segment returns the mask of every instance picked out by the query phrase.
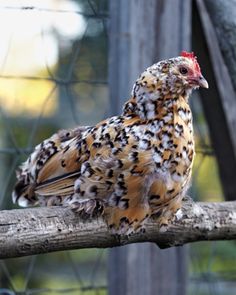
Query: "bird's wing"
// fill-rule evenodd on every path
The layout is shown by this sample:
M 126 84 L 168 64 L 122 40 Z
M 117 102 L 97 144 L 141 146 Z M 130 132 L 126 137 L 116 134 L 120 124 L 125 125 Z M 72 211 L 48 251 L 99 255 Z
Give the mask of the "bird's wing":
M 43 166 L 38 174 L 36 192 L 41 195 L 59 195 L 73 192 L 75 179 L 80 179 L 75 185 L 75 191 L 87 197 L 93 197 L 104 198 L 104 196 L 108 196 L 108 192 L 115 191 L 115 185 L 117 185 L 120 174 L 126 178 L 130 175 L 144 175 L 150 163 L 150 153 L 147 151 L 137 153 L 137 140 L 134 135 L 125 133 L 125 127 L 133 122 L 130 120 L 121 124 L 109 124 L 109 120 L 101 123 L 99 125 L 85 133 L 82 138 L 75 137 L 59 152 L 57 153 Z
M 76 193 L 81 196 L 104 199 L 111 205 L 121 207 L 125 207 L 127 203 L 126 195 L 132 195 L 132 186 L 135 191 L 137 179 L 141 182 L 146 181 L 141 177 L 145 175 L 151 163 L 151 152 L 147 150 L 142 152 L 137 152 L 138 141 L 135 134 L 128 133 L 125 128 L 138 123 L 138 118 L 126 120 L 117 117 L 117 119 L 109 119 L 100 123 L 96 126 L 92 128 L 86 128 L 77 133 L 65 138 L 61 135 L 57 134 L 42 143 L 24 165 L 18 176 L 19 180 L 15 190 L 15 200 L 22 205 L 26 205 L 37 203 L 38 196 L 50 197 L 51 196 L 67 196 Z M 133 208 L 135 203 L 139 202 L 138 198 L 131 198 L 128 202 Z
M 53 183 L 60 179 L 62 184 L 64 178 L 71 182 L 72 178 L 72 170 L 69 170 L 68 167 L 63 167 L 62 156 L 64 151 L 71 150 L 70 157 L 76 156 L 75 150 L 72 148 L 77 140 L 78 141 L 83 137 L 83 133 L 91 128 L 87 126 L 83 127 L 81 126 L 74 129 L 68 130 L 61 130 L 47 139 L 37 146 L 33 152 L 26 161 L 22 164 L 17 172 L 17 178 L 18 180 L 16 184 L 12 195 L 13 197 L 13 202 L 23 206 L 34 205 L 38 203 L 38 199 L 35 193 L 38 186 L 53 187 Z M 70 165 L 71 169 L 77 169 L 76 161 L 68 160 L 69 155 L 65 160 L 66 162 L 74 163 L 74 165 Z M 79 151 L 77 151 L 78 155 Z

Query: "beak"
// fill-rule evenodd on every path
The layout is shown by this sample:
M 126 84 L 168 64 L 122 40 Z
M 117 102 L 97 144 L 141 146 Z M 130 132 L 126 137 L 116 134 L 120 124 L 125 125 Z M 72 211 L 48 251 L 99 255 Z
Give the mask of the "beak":
M 202 75 L 199 77 L 198 84 L 199 86 L 205 88 L 209 88 L 209 86 L 207 81 Z

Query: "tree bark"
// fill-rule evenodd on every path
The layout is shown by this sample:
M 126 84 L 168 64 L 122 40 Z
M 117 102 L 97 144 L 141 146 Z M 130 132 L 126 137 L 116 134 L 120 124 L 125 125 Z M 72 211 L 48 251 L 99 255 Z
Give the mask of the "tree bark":
M 154 242 L 161 248 L 165 248 L 177 246 L 196 241 L 211 240 L 227 240 L 236 239 L 236 202 L 210 203 L 195 203 L 188 198 L 183 202 L 183 206 L 173 221 L 167 228 L 159 229 L 156 221 L 152 219 L 147 220 L 144 233 L 138 233 L 130 236 L 122 235 L 120 236 L 112 234 L 108 229 L 106 224 L 101 217 L 94 219 L 85 221 L 77 214 L 73 213 L 70 209 L 59 207 L 7 210 L 1 211 L 0 218 L 0 258 L 9 258 L 50 252 L 64 250 L 86 248 L 102 248 L 119 246 L 132 243 L 147 242 Z

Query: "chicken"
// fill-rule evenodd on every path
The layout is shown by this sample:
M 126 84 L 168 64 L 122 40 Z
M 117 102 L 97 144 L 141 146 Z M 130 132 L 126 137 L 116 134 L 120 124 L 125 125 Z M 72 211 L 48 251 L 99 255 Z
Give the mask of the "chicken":
M 188 101 L 192 90 L 201 87 L 208 88 L 208 83 L 202 75 L 200 67 L 194 54 L 183 51 L 181 56 L 158 62 L 145 70 L 134 84 L 131 97 L 124 105 L 122 114 L 105 120 L 92 127 L 80 127 L 70 130 L 63 130 L 42 142 L 22 165 L 17 172 L 17 181 L 13 193 L 13 201 L 23 207 L 36 205 L 45 206 L 68 205 L 77 213 L 90 217 L 102 213 L 110 229 L 120 232 L 134 232 L 141 228 L 149 216 L 155 216 L 160 225 L 168 225 L 181 205 L 182 200 L 189 186 L 194 155 L 194 142 L 192 120 L 192 115 Z

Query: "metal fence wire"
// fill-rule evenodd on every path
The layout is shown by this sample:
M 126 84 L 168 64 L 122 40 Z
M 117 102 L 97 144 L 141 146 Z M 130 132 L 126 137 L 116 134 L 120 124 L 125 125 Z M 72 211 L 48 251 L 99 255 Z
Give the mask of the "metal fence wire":
M 109 16 L 107 0 L 73 0 L 21 1 L 0 0 L 0 41 L 0 127 L 1 131 L 0 146 L 1 169 L 0 174 L 1 189 L 0 196 L 0 209 L 9 209 L 14 208 L 11 201 L 11 192 L 15 179 L 15 169 L 27 156 L 36 144 L 60 128 L 72 127 L 79 124 L 93 124 L 107 116 L 109 105 L 107 80 L 108 38 L 107 27 Z M 84 249 L 86 250 L 68 251 L 0 261 L 0 294 L 107 294 L 106 264 L 107 250 Z M 235 244 L 231 242 L 208 242 L 189 245 L 189 275 L 188 294 L 200 295 L 215 294 L 233 294 L 236 287 L 236 267 Z M 192 105 L 195 121 L 195 134 L 197 145 L 197 155 L 194 166 L 193 183 L 190 194 L 196 200 L 218 201 L 223 199 L 214 152 L 211 147 L 208 131 L 198 95 L 194 95 Z

